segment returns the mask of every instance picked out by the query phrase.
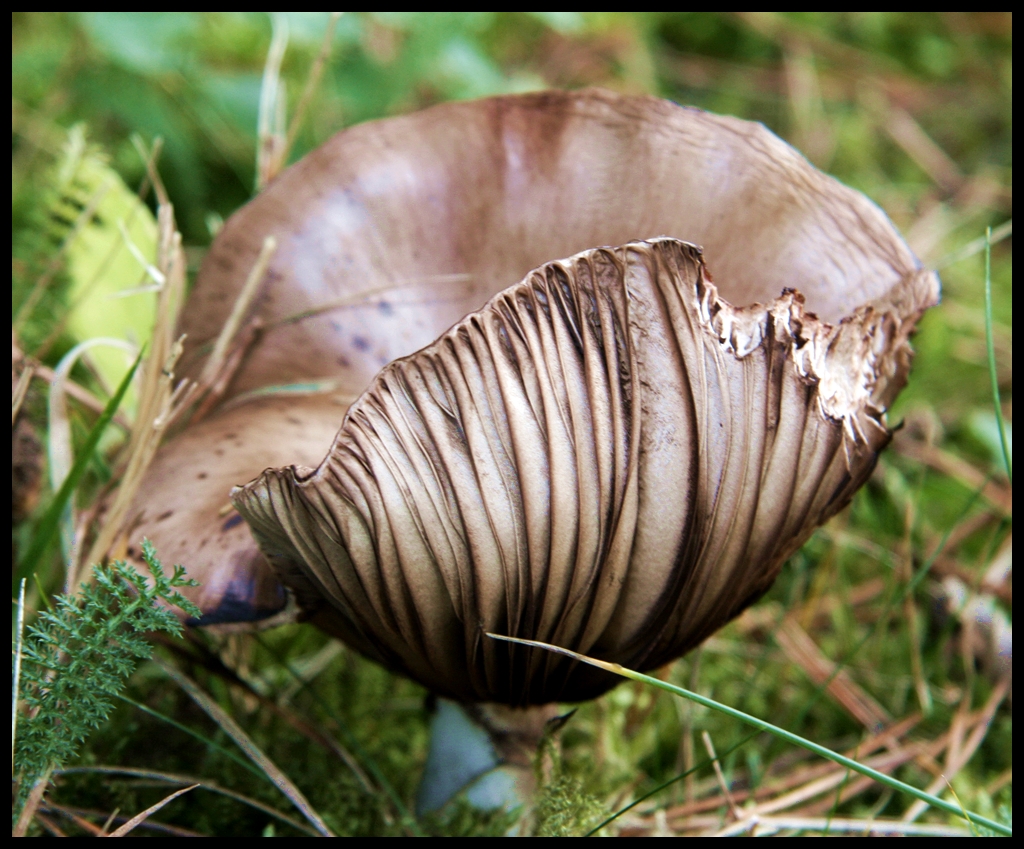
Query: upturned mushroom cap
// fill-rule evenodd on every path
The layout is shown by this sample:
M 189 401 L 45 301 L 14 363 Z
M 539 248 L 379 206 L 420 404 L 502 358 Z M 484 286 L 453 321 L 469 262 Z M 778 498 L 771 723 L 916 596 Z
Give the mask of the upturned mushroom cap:
M 906 332 L 892 315 L 867 306 L 836 327 L 806 314 L 801 296 L 790 290 L 765 307 L 735 309 L 717 295 L 697 247 L 668 238 L 585 252 L 539 269 L 457 324 L 431 346 L 387 366 L 350 410 L 327 458 L 316 469 L 272 469 L 231 496 L 274 568 L 319 624 L 365 654 L 445 695 L 468 701 L 532 704 L 593 698 L 613 685 L 615 677 L 573 661 L 485 638 L 487 631 L 549 642 L 641 670 L 656 667 L 688 651 L 764 593 L 787 557 L 864 482 L 889 436 L 872 396 L 886 393 L 878 374 L 900 372 L 899 353 L 877 345 L 878 336 Z
M 912 326 L 939 295 L 936 276 L 922 269 L 883 213 L 866 198 L 822 174 L 761 126 L 655 100 L 586 91 L 498 98 L 444 106 L 347 130 L 289 170 L 225 225 L 204 265 L 182 321 L 191 340 L 186 371 L 197 372 L 266 236 L 280 244 L 252 314 L 265 328 L 225 395 L 228 405 L 168 445 L 156 462 L 134 538 L 153 537 L 163 557 L 184 563 L 210 587 L 232 587 L 230 605 L 214 592 L 200 600 L 212 621 L 261 616 L 276 591 L 245 525 L 210 508 L 234 484 L 272 464 L 295 462 L 301 467 L 271 470 L 231 496 L 276 572 L 314 621 L 366 654 L 448 696 L 520 704 L 590 698 L 612 686 L 614 678 L 559 658 L 483 638 L 484 630 L 552 642 L 645 670 L 684 653 L 763 594 L 788 556 L 864 482 L 889 435 L 883 414 L 907 378 Z M 338 395 L 308 396 L 301 404 L 247 395 L 272 385 L 334 380 Z M 318 467 L 344 406 L 367 386 Z M 283 460 L 291 431 L 303 433 L 292 460 Z M 178 499 L 162 507 L 152 492 Z M 192 530 L 182 542 L 170 527 Z

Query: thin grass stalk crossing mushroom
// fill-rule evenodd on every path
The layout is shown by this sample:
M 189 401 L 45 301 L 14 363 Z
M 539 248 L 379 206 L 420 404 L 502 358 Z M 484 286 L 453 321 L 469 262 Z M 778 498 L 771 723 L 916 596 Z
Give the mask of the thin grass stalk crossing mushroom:
M 472 709 L 494 737 L 509 738 L 514 708 L 537 741 L 556 703 L 594 698 L 618 679 L 564 657 L 484 638 L 485 631 L 548 642 L 645 671 L 686 653 L 766 592 L 787 557 L 866 480 L 890 435 L 884 413 L 907 378 L 913 325 L 938 296 L 938 278 L 921 267 L 882 212 L 865 198 L 822 174 L 762 126 L 665 103 L 592 91 L 506 97 L 446 106 L 350 129 L 287 171 L 227 223 L 211 250 L 184 315 L 196 371 L 265 237 L 279 244 L 249 318 L 256 332 L 219 407 L 168 444 L 152 468 L 149 492 L 171 492 L 172 503 L 142 505 L 132 541 L 147 534 L 206 583 L 198 599 L 206 623 L 259 619 L 282 608 L 287 587 L 303 615 L 363 654 Z M 238 516 L 221 511 L 228 488 L 277 464 L 230 494 Z M 332 391 L 288 396 L 312 384 Z

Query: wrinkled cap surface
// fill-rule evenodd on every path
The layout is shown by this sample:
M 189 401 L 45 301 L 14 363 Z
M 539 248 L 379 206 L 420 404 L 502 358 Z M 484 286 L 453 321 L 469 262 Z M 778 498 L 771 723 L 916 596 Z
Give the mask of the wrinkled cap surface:
M 883 213 L 862 195 L 823 175 L 761 125 L 641 98 L 592 90 L 505 97 L 443 106 L 346 130 L 291 168 L 227 222 L 208 254 L 183 316 L 186 375 L 197 375 L 268 235 L 279 247 L 247 319 L 260 327 L 217 410 L 162 449 L 144 486 L 131 542 L 150 536 L 164 559 L 184 563 L 204 584 L 199 601 L 209 623 L 259 618 L 279 608 L 287 584 L 312 620 L 362 651 L 447 696 L 520 704 L 588 698 L 610 687 L 613 679 L 535 650 L 483 641 L 482 630 L 553 642 L 640 668 L 652 668 L 686 651 L 760 595 L 811 529 L 847 503 L 889 437 L 883 413 L 906 380 L 914 322 L 938 297 L 938 279 L 922 269 Z M 270 466 L 280 466 L 231 496 L 242 517 L 226 511 L 227 491 Z M 297 385 L 333 386 L 332 392 L 294 394 Z

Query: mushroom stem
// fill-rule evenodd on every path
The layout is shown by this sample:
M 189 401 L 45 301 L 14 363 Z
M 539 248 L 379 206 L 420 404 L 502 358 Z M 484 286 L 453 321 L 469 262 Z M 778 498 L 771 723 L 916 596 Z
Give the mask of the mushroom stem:
M 501 809 L 511 812 L 519 809 L 528 812 L 536 792 L 538 772 L 536 763 L 545 736 L 560 727 L 558 706 L 554 704 L 517 708 L 496 704 L 467 704 L 439 698 L 431 724 L 430 747 L 417 797 L 416 809 L 417 817 L 440 810 L 461 792 L 473 807 L 485 811 Z

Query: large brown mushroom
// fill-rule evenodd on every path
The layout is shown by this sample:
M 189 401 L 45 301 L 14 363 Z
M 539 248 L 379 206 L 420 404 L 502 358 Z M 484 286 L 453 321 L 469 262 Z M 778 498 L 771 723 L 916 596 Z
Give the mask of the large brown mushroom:
M 891 390 L 877 375 L 900 375 L 906 354 L 878 342 L 908 331 L 894 314 L 867 307 L 835 327 L 808 315 L 799 294 L 789 291 L 765 306 L 736 309 L 717 295 L 697 247 L 668 238 L 592 250 L 542 267 L 465 318 L 432 345 L 386 367 L 350 410 L 329 454 L 317 468 L 272 469 L 231 496 L 274 568 L 320 625 L 360 651 L 442 694 L 464 701 L 537 704 L 593 698 L 617 682 L 614 676 L 564 658 L 485 639 L 485 631 L 544 641 L 640 669 L 656 668 L 692 648 L 763 594 L 790 553 L 824 520 L 846 504 L 873 468 L 877 452 L 888 440 L 878 400 Z
M 616 679 L 563 658 L 483 637 L 487 631 L 554 643 L 643 670 L 683 654 L 758 598 L 813 529 L 847 504 L 890 437 L 884 413 L 907 378 L 913 325 L 938 298 L 938 279 L 919 264 L 884 214 L 865 197 L 821 173 L 762 126 L 657 100 L 589 91 L 524 95 L 445 105 L 348 129 L 292 167 L 228 221 L 209 252 L 183 315 L 187 376 L 197 375 L 267 236 L 279 245 L 249 318 L 260 330 L 217 410 L 165 447 L 150 473 L 131 540 L 151 537 L 164 558 L 184 563 L 204 584 L 197 599 L 209 622 L 256 619 L 280 610 L 290 589 L 306 617 L 366 655 L 444 695 L 467 701 L 524 705 L 594 698 Z M 224 513 L 228 490 L 277 465 L 230 495 L 240 515 Z M 327 382 L 332 391 L 295 395 L 294 390 Z

